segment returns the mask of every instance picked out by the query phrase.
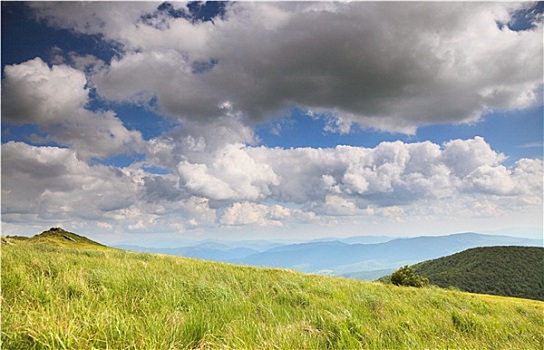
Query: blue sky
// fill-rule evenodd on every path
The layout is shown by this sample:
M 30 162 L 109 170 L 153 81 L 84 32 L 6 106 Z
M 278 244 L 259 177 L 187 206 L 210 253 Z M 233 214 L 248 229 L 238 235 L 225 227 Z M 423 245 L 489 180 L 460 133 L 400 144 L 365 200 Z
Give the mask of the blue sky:
M 5 234 L 33 234 L 56 224 L 107 242 L 149 237 L 303 239 L 337 235 L 429 235 L 468 231 L 542 235 L 542 161 L 543 145 L 542 50 L 542 3 L 431 3 L 205 3 L 2 3 L 2 223 Z

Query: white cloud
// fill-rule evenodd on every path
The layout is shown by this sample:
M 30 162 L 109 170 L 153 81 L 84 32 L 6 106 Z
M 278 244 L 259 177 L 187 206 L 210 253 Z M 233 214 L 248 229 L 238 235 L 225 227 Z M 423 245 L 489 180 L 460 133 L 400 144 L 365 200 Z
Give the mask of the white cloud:
M 333 215 L 350 216 L 358 214 L 362 214 L 362 210 L 359 209 L 355 203 L 343 197 L 336 195 L 327 195 L 323 204 L 321 208 L 313 208 L 313 209 L 329 215 Z
M 133 30 L 134 30 L 142 15 L 153 12 L 159 4 L 151 2 L 141 2 L 119 2 L 115 3 L 99 2 L 68 2 L 64 4 L 56 4 L 48 2 L 38 2 L 28 4 L 35 10 L 35 14 L 39 20 L 44 20 L 54 26 L 74 30 L 75 32 L 89 34 L 107 34 L 107 39 L 112 40 L 118 40 L 124 43 L 130 43 L 124 37 Z
M 440 145 L 429 142 L 384 142 L 373 148 L 338 146 L 330 149 L 261 147 L 253 128 L 259 122 L 283 115 L 284 110 L 297 106 L 313 118 L 325 118 L 325 131 L 346 134 L 356 125 L 388 131 L 413 133 L 420 125 L 473 122 L 487 111 L 521 109 L 542 102 L 542 23 L 518 33 L 496 23 L 507 23 L 516 9 L 529 5 L 521 3 L 403 3 L 334 2 L 268 3 L 239 2 L 227 5 L 226 15 L 211 22 L 191 21 L 156 11 L 158 3 L 79 2 L 71 3 L 30 2 L 38 18 L 54 26 L 96 36 L 97 40 L 115 41 L 120 53 L 106 63 L 93 56 L 51 50 L 57 65 L 49 66 L 39 58 L 4 68 L 2 116 L 5 123 L 36 125 L 47 136 L 34 136 L 35 143 L 50 142 L 70 148 L 42 147 L 13 142 L 2 145 L 2 210 L 5 223 L 70 220 L 76 225 L 91 219 L 97 228 L 114 231 L 120 227 L 135 231 L 156 228 L 179 230 L 228 226 L 279 226 L 303 223 L 367 222 L 446 218 L 501 217 L 510 212 L 535 212 L 542 208 L 542 160 L 523 158 L 511 166 L 505 165 L 506 156 L 492 149 L 482 137 L 450 141 Z M 93 88 L 105 100 L 156 104 L 163 115 L 178 117 L 176 127 L 144 143 L 139 131 L 128 130 L 113 111 L 96 111 L 89 108 L 90 92 Z M 145 160 L 123 169 L 89 164 L 89 159 L 136 152 L 145 155 Z M 171 171 L 164 176 L 144 170 L 150 165 Z
M 317 225 L 363 222 L 413 222 L 417 219 L 429 221 L 482 217 L 497 218 L 514 213 L 538 212 L 542 205 L 543 167 L 541 159 L 522 159 L 508 167 L 502 164 L 504 157 L 493 151 L 482 138 L 454 140 L 441 146 L 428 142 L 407 144 L 401 142 L 383 143 L 374 148 L 341 146 L 331 149 L 286 149 L 244 146 L 236 143 L 227 145 L 206 157 L 193 156 L 202 160 L 201 164 L 188 157 L 180 157 L 176 172 L 164 175 L 148 173 L 137 164 L 121 169 L 99 165 L 90 166 L 70 149 L 30 146 L 24 143 L 10 142 L 2 145 L 2 205 L 3 221 L 12 224 L 69 221 L 75 224 L 91 221 L 100 229 L 138 231 L 155 230 L 179 230 L 241 226 L 279 227 L 310 223 Z
M 511 195 L 515 189 L 516 185 L 514 181 L 506 168 L 503 166 L 492 167 L 488 165 L 483 165 L 476 169 L 466 177 L 467 183 L 468 185 L 472 185 L 478 192 L 500 195 Z
M 524 144 L 515 146 L 515 148 L 520 149 L 537 148 L 544 148 L 544 144 L 541 142 L 532 142 L 530 143 Z
M 223 180 L 209 173 L 208 165 L 204 164 L 194 164 L 186 162 L 178 164 L 178 171 L 185 186 L 191 191 L 197 195 L 202 195 L 215 200 L 236 199 L 237 193 Z
M 313 212 L 305 211 L 298 209 L 288 208 L 278 204 L 268 205 L 250 202 L 236 202 L 224 209 L 219 222 L 220 224 L 228 226 L 248 226 L 271 227 L 278 227 L 289 226 L 298 223 L 309 223 L 318 224 L 323 221 Z
M 105 222 L 100 222 L 100 221 L 96 223 L 96 224 L 99 229 L 106 230 L 112 230 L 114 226 L 109 223 Z
M 186 225 L 193 227 L 214 226 L 216 219 L 216 210 L 209 207 L 209 199 L 201 197 L 191 197 L 179 203 L 184 213 L 184 216 L 188 219 Z
M 476 137 L 472 140 L 454 140 L 446 143 L 444 152 L 441 154 L 445 165 L 452 169 L 457 176 L 464 177 L 479 167 L 487 164 L 490 165 L 496 165 L 505 160 L 505 156 L 502 154 L 498 154 L 494 151 L 491 148 L 482 137 Z
M 229 144 L 215 152 L 209 165 L 205 164 L 196 164 L 183 161 L 178 166 L 178 171 L 185 186 L 196 195 L 201 195 L 214 200 L 253 200 L 264 199 L 270 195 L 270 187 L 278 184 L 277 177 L 269 166 L 263 162 L 257 162 L 249 156 L 242 144 Z
M 190 154 L 179 161 L 176 173 L 180 178 L 180 186 L 191 195 L 208 198 L 218 207 L 231 203 L 256 203 L 260 205 L 265 201 L 272 201 L 276 203 L 292 203 L 325 215 L 368 215 L 368 208 L 414 205 L 428 201 L 449 201 L 456 202 L 466 197 L 481 196 L 492 196 L 506 208 L 511 201 L 523 198 L 526 203 L 539 203 L 538 190 L 541 186 L 538 176 L 543 173 L 538 160 L 522 159 L 509 168 L 502 164 L 506 158 L 502 154 L 495 152 L 482 137 L 466 140 L 451 140 L 442 146 L 428 142 L 415 143 L 385 142 L 371 149 L 347 146 L 338 146 L 332 149 L 316 149 L 306 148 L 288 149 L 244 146 L 236 143 L 219 148 L 210 154 L 206 152 Z
M 148 161 L 160 167 L 166 167 L 174 171 L 181 161 L 190 161 L 190 163 L 206 163 L 226 145 L 233 144 L 255 144 L 257 140 L 253 130 L 242 122 L 237 116 L 229 116 L 227 115 L 211 121 L 184 121 L 182 125 L 174 128 L 163 134 L 155 138 L 148 141 L 147 154 Z
M 276 208 L 272 209 L 265 205 L 247 202 L 237 202 L 227 208 L 221 218 L 221 223 L 227 225 L 245 225 L 268 226 L 282 226 L 282 221 L 273 218 L 278 218 L 277 213 L 283 211 Z M 278 219 L 283 219 L 283 213 Z
M 74 217 L 104 221 L 105 213 L 128 207 L 137 199 L 136 187 L 130 176 L 118 169 L 102 166 L 91 166 L 77 158 L 75 152 L 68 149 L 53 147 L 34 147 L 22 143 L 10 142 L 2 145 L 2 206 L 3 220 L 8 221 L 29 216 L 45 220 L 53 219 L 58 220 Z
M 60 145 L 65 145 L 76 151 L 79 157 L 86 158 L 94 157 L 103 158 L 111 155 L 144 151 L 144 143 L 140 132 L 128 130 L 112 111 L 91 111 L 86 108 L 89 98 L 89 90 L 86 85 L 87 81 L 84 73 L 65 65 L 55 65 L 50 67 L 38 57 L 34 59 L 17 65 L 7 65 L 4 70 L 5 77 L 2 81 L 2 112 L 3 122 L 18 124 L 35 124 L 48 134 L 44 138 L 34 135 L 34 141 L 41 142 L 53 141 Z
M 17 65 L 7 65 L 4 70 L 5 77 L 2 81 L 3 118 L 8 121 L 20 123 L 38 123 L 42 124 L 60 122 L 67 118 L 86 105 L 88 101 L 88 90 L 85 86 L 86 82 L 85 74 L 64 65 L 58 65 L 50 68 L 39 58 L 34 59 Z

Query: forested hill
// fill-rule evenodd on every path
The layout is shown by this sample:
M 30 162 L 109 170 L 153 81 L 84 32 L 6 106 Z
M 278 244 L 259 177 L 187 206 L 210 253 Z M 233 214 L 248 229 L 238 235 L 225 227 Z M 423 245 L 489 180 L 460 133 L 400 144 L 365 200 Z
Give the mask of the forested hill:
M 413 266 L 415 272 L 429 279 L 430 283 L 444 288 L 453 287 L 469 292 L 489 294 L 544 300 L 544 248 L 538 247 L 499 246 L 501 247 L 483 247 L 470 249 L 449 256 L 420 263 Z

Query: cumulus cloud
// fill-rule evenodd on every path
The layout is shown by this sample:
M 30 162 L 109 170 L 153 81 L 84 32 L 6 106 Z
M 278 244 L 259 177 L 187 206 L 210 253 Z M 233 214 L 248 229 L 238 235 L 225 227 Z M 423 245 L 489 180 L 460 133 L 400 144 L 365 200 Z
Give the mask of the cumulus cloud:
M 267 198 L 270 194 L 270 186 L 279 185 L 278 178 L 269 165 L 263 162 L 255 162 L 244 149 L 245 147 L 240 144 L 230 144 L 221 149 L 219 153 L 214 155 L 213 161 L 209 166 L 205 164 L 196 164 L 184 162 L 177 167 L 182 180 L 189 189 L 197 193 L 212 199 L 222 200 L 226 199 L 251 200 L 255 200 Z
M 300 223 L 320 223 L 324 222 L 312 211 L 307 211 L 296 208 L 289 208 L 278 204 L 268 205 L 251 202 L 236 202 L 224 209 L 219 221 L 221 225 L 232 226 L 244 226 L 248 225 L 266 227 L 282 227 L 287 224 Z
M 85 74 L 78 70 L 65 65 L 55 65 L 50 67 L 38 57 L 34 59 L 17 65 L 9 65 L 5 67 L 4 72 L 5 77 L 2 81 L 2 114 L 3 122 L 17 124 L 35 124 L 48 135 L 44 138 L 34 137 L 35 141 L 52 141 L 71 148 L 77 151 L 78 156 L 85 158 L 95 157 L 102 158 L 117 154 L 144 151 L 144 143 L 140 132 L 127 129 L 113 111 L 92 111 L 85 108 L 89 100 L 89 91 Z
M 163 113 L 188 118 L 210 118 L 223 115 L 222 105 L 228 104 L 251 120 L 261 120 L 279 115 L 283 110 L 296 106 L 324 114 L 331 113 L 336 117 L 328 125 L 328 131 L 347 132 L 353 123 L 382 130 L 414 133 L 418 126 L 439 123 L 460 123 L 478 120 L 481 115 L 492 110 L 508 110 L 528 107 L 541 100 L 542 66 L 542 22 L 536 19 L 533 27 L 523 31 L 514 32 L 506 25 L 517 11 L 531 5 L 522 3 L 329 3 L 241 3 L 227 5 L 224 16 L 211 22 L 197 21 L 156 11 L 151 4 L 94 3 L 82 4 L 32 3 L 36 14 L 53 25 L 84 33 L 97 34 L 123 45 L 124 53 L 113 59 L 109 67 L 93 77 L 100 95 L 113 100 L 145 100 L 156 97 Z M 143 19 L 146 12 L 151 19 L 159 17 L 161 25 Z
M 489 144 L 481 137 L 467 140 L 453 140 L 440 145 L 429 142 L 410 143 L 396 142 L 384 142 L 373 148 L 343 146 L 327 149 L 300 148 L 288 149 L 248 146 L 240 144 L 228 144 L 205 156 L 194 154 L 180 160 L 175 172 L 180 178 L 179 186 L 192 195 L 209 198 L 214 205 L 219 207 L 233 203 L 263 203 L 270 200 L 276 203 L 293 203 L 308 210 L 327 215 L 371 215 L 369 208 L 382 208 L 396 206 L 414 205 L 427 200 L 455 200 L 469 196 L 497 196 L 506 203 L 516 197 L 539 203 L 538 190 L 543 186 L 537 175 L 542 173 L 540 160 L 521 159 L 510 168 L 502 164 L 507 157 L 492 150 Z M 246 208 L 233 207 L 238 212 Z
M 194 196 L 181 201 L 180 206 L 183 212 L 186 219 L 185 225 L 188 227 L 193 227 L 212 226 L 215 224 L 217 217 L 216 210 L 209 207 L 209 198 L 197 197 Z
M 55 147 L 38 147 L 16 142 L 10 142 L 2 145 L 2 206 L 3 220 L 9 221 L 32 216 L 42 220 L 53 219 L 58 220 L 63 218 L 74 217 L 104 220 L 104 214 L 128 207 L 136 201 L 136 187 L 132 179 L 125 173 L 118 169 L 104 166 L 90 166 L 85 162 L 78 159 L 74 151 L 68 149 Z
M 476 137 L 471 140 L 455 140 L 447 142 L 442 156 L 445 165 L 452 169 L 456 175 L 463 177 L 484 165 L 496 165 L 505 160 L 505 156 L 502 154 L 498 154 L 492 150 L 482 137 Z
M 429 142 L 408 144 L 400 142 L 385 142 L 372 149 L 343 146 L 339 146 L 333 149 L 295 149 L 289 150 L 253 148 L 248 151 L 259 159 L 269 159 L 273 170 L 280 180 L 280 185 L 273 188 L 272 193 L 275 200 L 302 204 L 313 201 L 327 203 L 332 207 L 342 207 L 345 212 L 351 211 L 356 203 L 359 209 L 364 209 L 370 205 L 380 207 L 413 203 L 426 198 L 438 199 L 453 198 L 467 190 L 466 182 L 472 180 L 484 181 L 487 177 L 485 169 L 490 169 L 499 172 L 504 168 L 500 163 L 505 157 L 491 150 L 488 144 L 481 137 L 470 140 L 457 140 L 446 143 L 443 147 Z M 516 188 L 523 188 L 522 182 L 514 184 Z M 509 179 L 514 177 L 508 172 Z M 526 196 L 531 193 L 524 191 Z
M 420 125 L 473 122 L 489 111 L 520 109 L 542 102 L 542 21 L 536 21 L 530 28 L 515 32 L 507 26 L 517 11 L 532 5 L 523 3 L 425 3 L 311 2 L 283 3 L 239 2 L 226 4 L 223 16 L 204 22 L 180 14 L 189 12 L 186 2 L 167 6 L 149 2 L 126 3 L 110 2 L 29 2 L 36 17 L 52 26 L 91 35 L 120 51 L 109 61 L 52 48 L 54 66 L 49 66 L 39 58 L 5 67 L 2 83 L 2 115 L 4 123 L 36 125 L 42 134 L 33 136 L 34 143 L 53 143 L 60 147 L 41 147 L 13 141 L 2 145 L 2 210 L 4 222 L 79 220 L 91 220 L 97 228 L 115 231 L 119 226 L 134 231 L 154 228 L 183 230 L 201 227 L 280 226 L 306 222 L 333 223 L 344 220 L 401 220 L 408 217 L 499 216 L 506 212 L 542 208 L 542 160 L 522 159 L 511 165 L 481 137 L 438 144 L 430 142 L 384 142 L 372 148 L 341 146 L 330 148 L 272 148 L 259 145 L 254 124 L 284 115 L 293 106 L 315 118 L 325 118 L 325 132 L 346 134 L 355 126 L 413 134 Z M 145 142 L 140 132 L 128 129 L 113 111 L 91 109 L 94 93 L 106 102 L 125 102 L 151 106 L 166 117 L 175 117 L 175 127 Z M 146 158 L 123 169 L 100 165 L 93 159 L 137 152 Z M 150 168 L 167 170 L 168 174 L 154 174 Z
M 122 37 L 127 35 L 126 32 L 131 30 L 144 14 L 153 12 L 159 4 L 150 2 L 135 2 L 131 3 L 125 2 L 116 3 L 74 2 L 63 4 L 58 4 L 42 2 L 36 2 L 29 4 L 35 11 L 35 15 L 39 20 L 43 20 L 54 26 L 74 30 L 75 32 L 95 35 L 96 34 L 107 34 L 107 39 L 111 40 L 114 38 L 119 41 L 123 41 Z
M 60 222 L 83 225 L 94 222 L 100 229 L 135 230 L 158 226 L 182 228 L 198 224 L 203 225 L 215 222 L 215 210 L 208 208 L 208 199 L 192 197 L 184 194 L 182 189 L 176 189 L 178 181 L 177 177 L 172 181 L 172 175 L 159 175 L 148 173 L 138 168 L 118 168 L 100 165 L 91 165 L 77 157 L 76 151 L 64 148 L 31 146 L 20 142 L 9 142 L 2 145 L 2 222 L 22 224 L 26 222 L 39 223 L 45 225 L 49 222 Z M 168 197 L 165 193 L 178 193 Z
M 3 116 L 5 120 L 20 123 L 49 123 L 60 122 L 70 116 L 76 111 L 84 107 L 88 102 L 88 89 L 86 89 L 86 78 L 84 73 L 63 65 L 57 65 L 50 68 L 39 58 L 34 59 L 17 65 L 7 65 L 4 70 L 5 77 L 2 82 Z
M 238 202 L 227 208 L 221 219 L 221 223 L 228 225 L 253 225 L 260 226 L 283 225 L 281 220 L 289 216 L 287 210 L 283 208 L 279 210 L 276 208 L 270 208 L 267 206 L 260 204 L 245 202 L 240 203 Z M 280 216 L 274 215 L 274 212 L 280 214 Z M 287 213 L 282 213 L 284 211 Z
M 361 209 L 351 200 L 345 197 L 337 195 L 332 194 L 326 196 L 324 202 L 314 202 L 312 208 L 313 211 L 324 214 L 328 215 L 349 216 L 361 215 L 366 213 L 366 211 Z
M 257 143 L 257 138 L 254 133 L 253 129 L 244 124 L 238 116 L 232 116 L 226 115 L 207 123 L 203 123 L 199 121 L 184 121 L 181 126 L 175 127 L 159 136 L 148 141 L 147 154 L 147 158 L 150 163 L 160 167 L 165 167 L 175 172 L 180 162 L 190 159 L 190 163 L 200 163 L 205 164 L 226 145 L 233 144 L 245 144 L 249 145 Z
M 221 227 L 260 226 L 278 227 L 300 223 L 334 223 L 342 218 L 397 221 L 411 218 L 497 216 L 513 212 L 522 212 L 542 205 L 543 178 L 543 161 L 536 159 L 521 159 L 511 166 L 503 165 L 504 157 L 495 151 L 480 137 L 467 140 L 454 140 L 441 145 L 425 142 L 418 143 L 384 142 L 373 148 L 343 146 L 327 149 L 287 149 L 247 146 L 238 143 L 228 144 L 205 157 L 183 157 L 170 174 L 154 174 L 145 171 L 145 167 L 137 164 L 122 169 L 100 165 L 91 165 L 77 157 L 76 152 L 64 148 L 31 146 L 17 141 L 2 145 L 2 206 L 3 220 L 10 223 L 23 221 L 44 222 L 65 218 L 92 221 L 100 228 L 120 227 L 135 231 L 157 227 L 180 230 L 202 227 L 216 228 Z

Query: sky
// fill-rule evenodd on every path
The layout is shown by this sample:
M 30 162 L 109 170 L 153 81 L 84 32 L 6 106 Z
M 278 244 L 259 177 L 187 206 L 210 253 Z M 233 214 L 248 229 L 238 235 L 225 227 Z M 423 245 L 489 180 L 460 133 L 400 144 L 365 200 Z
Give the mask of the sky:
M 474 232 L 543 237 L 543 3 L 519 2 L 215 2 L 201 3 L 119 2 L 2 2 L 2 180 L 2 234 L 31 236 L 56 225 L 105 243 L 178 238 L 191 239 L 271 239 L 292 240 L 363 235 L 413 236 Z

